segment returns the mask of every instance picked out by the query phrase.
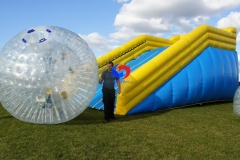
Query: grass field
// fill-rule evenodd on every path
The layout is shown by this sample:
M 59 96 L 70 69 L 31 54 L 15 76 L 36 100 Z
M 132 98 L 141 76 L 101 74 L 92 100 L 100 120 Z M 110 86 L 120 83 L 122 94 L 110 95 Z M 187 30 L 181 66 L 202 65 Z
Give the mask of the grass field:
M 11 160 L 16 159 L 20 160 L 31 159 L 33 160 L 38 159 L 62 159 L 66 160 L 75 159 L 240 159 L 240 118 L 233 114 L 232 106 L 232 102 L 222 102 L 220 103 L 214 103 L 182 108 L 128 116 L 116 116 L 118 119 L 108 123 L 103 120 L 103 112 L 88 108 L 80 115 L 74 119 L 65 123 L 56 125 L 40 125 L 25 123 L 13 117 L 0 105 L 0 160 Z

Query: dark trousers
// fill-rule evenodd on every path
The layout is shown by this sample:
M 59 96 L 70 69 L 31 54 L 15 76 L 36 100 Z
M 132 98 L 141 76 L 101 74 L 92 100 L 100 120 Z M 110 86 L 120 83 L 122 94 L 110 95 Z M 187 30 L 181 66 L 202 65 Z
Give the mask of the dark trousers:
M 103 94 L 103 98 L 104 110 L 104 117 L 105 119 L 109 119 L 114 117 L 114 110 L 115 94 L 115 89 L 113 89 L 103 88 L 102 90 Z

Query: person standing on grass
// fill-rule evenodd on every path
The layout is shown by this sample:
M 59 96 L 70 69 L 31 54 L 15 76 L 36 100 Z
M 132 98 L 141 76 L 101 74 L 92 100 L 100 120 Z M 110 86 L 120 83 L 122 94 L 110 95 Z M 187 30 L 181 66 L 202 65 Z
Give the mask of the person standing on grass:
M 112 71 L 113 66 L 114 66 L 113 62 L 109 61 L 107 65 L 107 70 L 103 71 L 103 72 L 100 79 L 99 80 L 99 84 L 102 84 L 103 81 L 102 93 L 103 93 L 104 114 L 104 118 L 106 121 L 110 121 L 110 119 L 116 119 L 114 116 L 114 111 L 115 95 L 115 91 L 114 87 L 115 81 L 117 82 L 118 86 L 119 95 L 121 92 L 120 81 L 118 77 L 113 76 Z

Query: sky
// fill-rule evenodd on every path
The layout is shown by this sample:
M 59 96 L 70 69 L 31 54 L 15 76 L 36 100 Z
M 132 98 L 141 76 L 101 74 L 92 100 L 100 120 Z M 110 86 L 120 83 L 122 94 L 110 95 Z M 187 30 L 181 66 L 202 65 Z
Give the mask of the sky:
M 147 34 L 169 39 L 173 36 L 188 33 L 197 27 L 203 24 L 207 24 L 218 28 L 233 27 L 237 27 L 237 47 L 236 51 L 240 54 L 240 0 L 153 0 L 0 0 L 0 27 L 1 31 L 0 36 L 0 51 L 8 41 L 20 32 L 31 27 L 46 25 L 62 27 L 78 34 L 85 40 L 93 51 L 96 57 L 98 57 L 112 50 L 117 47 L 142 34 Z

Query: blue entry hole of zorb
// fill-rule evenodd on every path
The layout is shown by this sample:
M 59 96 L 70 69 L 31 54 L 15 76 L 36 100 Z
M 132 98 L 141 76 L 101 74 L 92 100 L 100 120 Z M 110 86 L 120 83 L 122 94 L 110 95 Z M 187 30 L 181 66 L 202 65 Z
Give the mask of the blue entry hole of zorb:
M 46 124 L 54 124 L 66 122 L 76 117 L 86 109 L 91 101 L 96 91 L 98 76 L 98 68 L 95 56 L 85 41 L 78 35 L 68 30 L 59 27 L 45 26 L 38 26 L 23 31 L 14 37 L 5 45 L 0 53 L 0 61 L 1 65 L 0 70 L 1 75 L 0 80 L 0 99 L 2 106 L 16 118 L 29 123 Z

